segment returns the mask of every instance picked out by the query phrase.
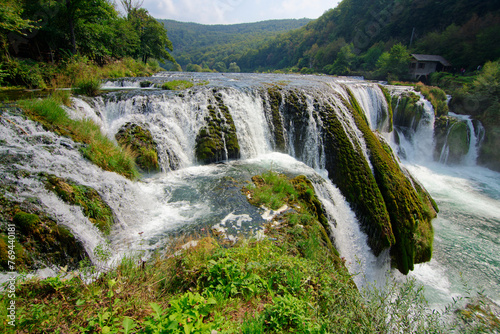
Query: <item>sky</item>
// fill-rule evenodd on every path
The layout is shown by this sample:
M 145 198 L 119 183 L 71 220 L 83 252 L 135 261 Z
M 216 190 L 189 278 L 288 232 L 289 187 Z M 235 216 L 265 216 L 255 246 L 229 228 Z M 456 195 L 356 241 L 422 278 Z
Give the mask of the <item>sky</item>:
M 230 24 L 255 22 L 274 19 L 309 18 L 315 19 L 321 16 L 326 10 L 336 7 L 340 0 L 144 0 L 142 7 L 147 9 L 152 16 L 158 19 L 170 19 L 185 22 L 193 22 L 205 24 Z

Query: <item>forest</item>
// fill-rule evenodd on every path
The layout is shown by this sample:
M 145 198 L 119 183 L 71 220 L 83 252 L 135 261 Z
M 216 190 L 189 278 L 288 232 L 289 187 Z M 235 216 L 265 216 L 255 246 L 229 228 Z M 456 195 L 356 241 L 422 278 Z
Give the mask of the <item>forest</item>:
M 242 56 L 268 42 L 285 32 L 302 27 L 312 20 L 309 19 L 291 19 L 287 20 L 272 20 L 259 22 L 228 25 L 208 25 L 180 22 L 172 20 L 159 20 L 167 29 L 169 38 L 172 42 L 173 48 L 172 55 L 183 69 L 188 69 L 201 70 L 196 65 L 200 66 L 202 71 L 210 69 L 219 72 L 237 72 L 234 67 L 230 70 L 231 63 L 236 63 Z M 167 69 L 173 69 L 173 64 L 167 64 Z
M 105 0 L 77 0 L 53 1 L 5 0 L 0 7 L 0 84 L 33 88 L 60 87 L 74 84 L 75 78 L 63 79 L 59 77 L 77 76 L 81 74 L 78 67 L 93 68 L 89 75 L 94 75 L 104 66 L 127 58 L 131 71 L 126 71 L 122 68 L 117 75 L 128 76 L 135 74 L 145 74 L 152 72 L 137 62 L 146 64 L 153 59 L 162 62 L 176 62 L 170 54 L 172 45 L 163 26 L 134 0 L 121 0 L 125 15 L 120 14 L 113 1 Z M 133 67 L 142 69 L 134 72 Z M 156 63 L 153 67 L 159 68 Z
M 243 71 L 275 69 L 289 69 L 306 72 L 320 72 L 329 74 L 348 75 L 369 74 L 366 76 L 383 77 L 387 74 L 387 68 L 383 68 L 384 62 L 393 47 L 399 44 L 412 53 L 438 54 L 443 56 L 457 68 L 474 69 L 488 61 L 496 60 L 500 55 L 500 4 L 496 1 L 447 1 L 383 0 L 374 2 L 366 0 L 344 0 L 335 8 L 330 10 L 304 27 L 286 34 L 246 54 L 238 62 Z M 393 57 L 397 50 L 392 50 Z

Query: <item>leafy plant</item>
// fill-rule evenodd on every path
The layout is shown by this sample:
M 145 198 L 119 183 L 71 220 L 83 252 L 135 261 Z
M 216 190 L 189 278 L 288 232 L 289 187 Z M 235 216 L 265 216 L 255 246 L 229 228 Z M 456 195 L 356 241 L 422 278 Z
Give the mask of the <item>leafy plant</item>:
M 145 333 L 181 333 L 185 334 L 196 333 L 208 333 L 216 327 L 212 322 L 203 322 L 208 320 L 212 306 L 217 302 L 212 298 L 206 298 L 197 293 L 187 292 L 178 298 L 170 300 L 170 307 L 166 310 L 162 309 L 158 304 L 154 303 L 150 304 L 154 312 L 153 316 L 149 318 L 145 321 Z

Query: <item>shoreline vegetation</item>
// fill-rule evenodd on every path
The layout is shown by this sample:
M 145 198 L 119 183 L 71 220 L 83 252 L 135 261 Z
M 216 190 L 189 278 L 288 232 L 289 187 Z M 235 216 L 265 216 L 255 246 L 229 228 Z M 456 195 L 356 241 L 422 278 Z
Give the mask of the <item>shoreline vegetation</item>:
M 344 264 L 329 240 L 322 210 L 311 184 L 303 175 L 290 179 L 283 175 L 271 171 L 253 177 L 251 183 L 241 185 L 243 193 L 253 205 L 278 209 L 286 205 L 287 209 L 264 226 L 264 234 L 259 238 L 241 238 L 234 244 L 210 232 L 196 236 L 180 237 L 174 240 L 166 252 L 155 254 L 146 262 L 133 257 L 123 259 L 114 269 L 91 266 L 88 261 L 81 261 L 79 272 L 61 271 L 58 276 L 45 279 L 19 277 L 16 286 L 17 332 L 44 333 L 49 332 L 72 333 L 348 333 L 367 333 L 416 332 L 449 333 L 453 330 L 460 332 L 466 325 L 474 334 L 499 327 L 498 321 L 480 301 L 454 313 L 458 305 L 452 305 L 443 314 L 430 311 L 420 288 L 411 278 L 402 284 L 391 283 L 384 289 L 357 290 Z M 9 300 L 3 292 L 0 296 L 0 314 L 6 319 Z M 1 331 L 8 333 L 12 329 L 4 319 L 0 324 Z M 445 314 L 456 316 L 451 323 L 443 323 Z M 101 260 L 106 261 L 109 257 L 102 246 Z

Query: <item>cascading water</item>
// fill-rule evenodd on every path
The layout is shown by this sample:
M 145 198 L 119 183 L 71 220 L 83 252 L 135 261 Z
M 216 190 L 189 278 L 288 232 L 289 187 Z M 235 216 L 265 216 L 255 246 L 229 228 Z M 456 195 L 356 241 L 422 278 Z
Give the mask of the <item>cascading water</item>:
M 291 175 L 305 174 L 311 178 L 329 214 L 336 244 L 351 270 L 363 274 L 356 277 L 356 282 L 362 285 L 364 281 L 381 280 L 388 267 L 388 253 L 375 258 L 366 243 L 366 235 L 361 232 L 355 215 L 336 187 L 331 183 L 325 170 L 325 152 L 322 133 L 323 125 L 316 104 L 328 105 L 336 114 L 353 147 L 358 148 L 370 165 L 369 156 L 363 137 L 347 107 L 339 96 L 347 96 L 343 87 L 330 78 L 296 76 L 237 75 L 223 77 L 219 75 L 167 74 L 202 82 L 209 79 L 211 84 L 195 87 L 185 93 L 153 90 L 111 92 L 95 99 L 74 99 L 69 115 L 74 118 L 91 118 L 111 139 L 127 123 L 141 124 L 146 126 L 157 144 L 162 173 L 146 177 L 140 182 L 131 182 L 116 174 L 103 171 L 81 157 L 78 151 L 79 144 L 44 130 L 40 127 L 15 115 L 2 116 L 10 122 L 1 122 L 0 137 L 2 157 L 19 157 L 11 167 L 31 174 L 48 173 L 94 188 L 111 207 L 116 216 L 116 223 L 107 239 L 112 253 L 110 262 L 115 262 L 124 254 L 143 253 L 165 246 L 173 232 L 194 230 L 219 225 L 228 233 L 257 233 L 263 221 L 259 209 L 252 207 L 241 194 L 240 188 L 227 180 L 235 180 L 241 186 L 254 175 L 270 169 L 281 171 Z M 106 243 L 105 238 L 82 213 L 81 209 L 63 202 L 35 178 L 28 176 L 15 180 L 3 163 L 0 173 L 21 189 L 17 194 L 19 201 L 33 197 L 41 198 L 40 205 L 61 224 L 70 228 L 82 243 L 94 261 L 93 252 L 98 245 Z M 231 114 L 239 144 L 241 160 L 203 166 L 197 164 L 195 153 L 197 135 L 206 124 L 209 106 L 217 103 L 219 97 Z M 271 153 L 276 144 L 270 124 L 270 105 L 264 84 L 282 85 L 284 81 L 304 97 L 305 115 L 300 121 L 302 128 L 299 134 L 292 114 L 286 115 L 282 109 L 279 116 L 283 123 L 286 154 Z M 364 92 L 379 89 L 375 84 L 357 82 L 357 89 Z M 50 144 L 39 143 L 32 138 L 49 138 Z M 160 76 L 152 81 L 162 81 Z
M 475 125 L 469 115 L 459 115 L 450 112 L 448 116 L 459 121 L 449 127 L 440 155 L 439 161 L 445 164 L 449 164 L 450 146 L 449 138 L 456 126 L 466 125 L 466 137 L 464 137 L 464 141 L 467 145 L 466 154 L 461 157 L 461 163 L 467 166 L 475 166 L 479 154 L 479 150 L 484 137 L 484 128 L 478 120 Z
M 437 202 L 440 212 L 433 223 L 435 234 L 433 257 L 429 263 L 420 264 L 409 274 L 425 285 L 427 298 L 435 308 L 442 309 L 456 297 L 474 297 L 476 292 L 481 292 L 498 303 L 500 299 L 498 288 L 500 284 L 500 243 L 498 237 L 500 233 L 500 174 L 475 165 L 481 141 L 484 136 L 484 130 L 479 122 L 474 123 L 469 116 L 450 114 L 449 116 L 465 123 L 467 137 L 460 140 L 466 139 L 468 151 L 458 165 L 446 166 L 449 142 L 442 147 L 440 162 L 434 162 L 433 155 L 435 142 L 433 134 L 434 114 L 432 107 L 427 101 L 423 101 L 425 113 L 414 131 L 409 131 L 407 127 L 403 129 L 394 124 L 399 141 L 391 140 L 392 149 L 399 154 L 403 164 L 426 188 Z M 393 90 L 400 93 L 400 87 Z

